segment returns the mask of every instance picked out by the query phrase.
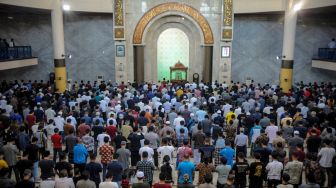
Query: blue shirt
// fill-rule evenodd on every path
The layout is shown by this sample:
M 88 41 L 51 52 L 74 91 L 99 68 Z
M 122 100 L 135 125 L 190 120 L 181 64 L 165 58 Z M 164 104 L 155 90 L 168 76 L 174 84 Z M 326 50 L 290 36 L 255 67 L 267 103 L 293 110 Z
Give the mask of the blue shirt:
M 205 115 L 208 114 L 203 110 L 198 110 L 197 112 L 196 110 L 196 115 L 198 119 L 199 122 L 204 120 L 205 119 Z
M 86 160 L 88 155 L 87 149 L 85 148 L 83 144 L 77 144 L 74 148 L 74 154 L 73 159 L 75 164 L 86 164 Z
M 235 151 L 230 147 L 226 146 L 225 148 L 221 150 L 219 154 L 221 155 L 219 156 L 225 157 L 227 160 L 227 165 L 230 165 L 232 168 L 233 164 L 233 159 Z
M 193 181 L 192 176 L 194 169 L 195 171 L 195 166 L 192 162 L 188 161 L 184 161 L 180 163 L 179 164 L 177 169 L 179 172 L 178 183 L 183 183 L 184 181 L 183 175 L 186 174 L 190 175 L 189 176 L 189 183 L 192 183 Z

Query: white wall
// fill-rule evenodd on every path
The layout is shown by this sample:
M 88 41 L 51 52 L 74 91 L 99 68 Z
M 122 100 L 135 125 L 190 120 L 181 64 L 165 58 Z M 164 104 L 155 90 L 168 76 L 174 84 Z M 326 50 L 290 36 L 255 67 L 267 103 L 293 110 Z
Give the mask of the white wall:
M 264 12 L 283 11 L 285 7 L 285 0 L 234 0 L 234 13 L 245 13 Z M 92 12 L 106 12 L 110 13 L 113 12 L 113 4 L 114 0 L 63 0 L 70 5 L 73 11 Z M 0 3 L 12 5 L 44 9 L 51 9 L 53 0 L 0 0 Z M 323 7 L 336 5 L 336 0 L 301 0 L 303 3 L 303 9 Z M 125 0 L 128 1 L 140 1 L 138 0 Z M 216 1 L 222 1 L 218 0 Z

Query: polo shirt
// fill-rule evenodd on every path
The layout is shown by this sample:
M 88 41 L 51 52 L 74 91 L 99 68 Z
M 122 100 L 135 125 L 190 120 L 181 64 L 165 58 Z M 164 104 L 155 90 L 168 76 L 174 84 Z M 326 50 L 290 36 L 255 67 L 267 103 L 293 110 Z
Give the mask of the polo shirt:
M 62 139 L 61 135 L 57 134 L 53 134 L 51 137 L 51 140 L 55 149 L 61 149 L 62 147 Z
M 184 181 L 184 177 L 183 179 L 184 174 L 188 174 L 189 176 L 189 183 L 192 183 L 193 181 L 192 177 L 194 176 L 192 176 L 194 169 L 195 171 L 195 166 L 192 162 L 188 161 L 182 161 L 184 162 L 180 162 L 177 169 L 179 171 L 178 175 L 179 175 L 178 179 L 178 183 L 183 183 Z
M 246 146 L 248 138 L 244 133 L 241 133 L 235 137 L 235 145 L 240 146 Z
M 86 163 L 86 159 L 88 155 L 88 153 L 86 149 L 83 144 L 77 144 L 74 148 L 74 154 L 73 159 L 75 164 L 84 164 Z
M 221 155 L 219 156 L 225 157 L 227 160 L 227 165 L 230 165 L 232 168 L 233 164 L 233 159 L 235 151 L 230 147 L 226 146 L 225 148 L 221 150 L 219 154 Z
M 267 164 L 266 169 L 268 171 L 267 176 L 268 180 L 281 180 L 281 175 L 283 168 L 283 164 L 280 162 L 276 160 L 273 160 L 273 161 Z

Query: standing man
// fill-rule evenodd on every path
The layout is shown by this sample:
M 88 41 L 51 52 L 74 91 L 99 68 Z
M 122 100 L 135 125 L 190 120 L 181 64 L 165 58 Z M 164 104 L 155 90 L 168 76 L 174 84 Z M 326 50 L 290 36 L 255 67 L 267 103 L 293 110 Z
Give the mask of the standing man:
M 177 168 L 178 180 L 178 184 L 191 183 L 192 185 L 193 181 L 195 168 L 195 165 L 191 162 L 189 160 L 189 155 L 185 155 L 184 157 L 184 161 L 180 162 Z M 184 175 L 186 174 L 190 177 L 186 183 L 184 180 Z
M 9 168 L 9 172 L 8 177 L 11 178 L 12 172 L 13 171 L 14 171 L 16 179 L 16 182 L 19 182 L 20 179 L 18 170 L 17 170 L 15 166 L 17 162 L 17 156 L 19 153 L 19 151 L 15 144 L 15 139 L 13 138 L 9 138 L 7 144 L 2 147 L 2 150 L 4 154 L 4 159 L 5 159 L 7 163 Z
M 90 161 L 87 165 L 86 163 L 85 171 L 86 170 L 90 172 L 90 181 L 91 179 L 94 183 L 95 181 L 96 187 L 98 187 L 101 181 L 100 177 L 100 173 L 102 170 L 101 164 L 96 162 L 96 156 L 94 154 L 90 154 Z
M 262 128 L 259 124 L 259 120 L 255 120 L 255 124 L 250 131 L 251 147 L 251 151 L 250 155 L 253 156 L 253 152 L 255 149 L 256 148 L 255 143 L 258 137 L 260 136 Z
M 152 126 L 151 125 L 148 129 L 148 133 L 144 136 L 147 141 L 148 139 L 149 143 L 149 147 L 151 147 L 154 151 L 154 163 L 157 168 L 158 166 L 158 151 L 157 151 L 160 141 L 160 139 L 157 133 L 154 132 L 154 127 Z
M 331 183 L 333 179 L 333 175 L 334 176 L 331 170 L 332 168 L 332 161 L 335 156 L 336 156 L 335 149 L 331 147 L 331 140 L 328 140 L 328 139 L 324 141 L 325 146 L 321 148 L 321 149 L 318 154 L 319 162 L 320 166 L 322 167 L 326 170 L 328 177 L 328 188 L 330 188 L 332 187 Z
M 276 138 L 277 134 L 278 128 L 279 127 L 275 126 L 275 122 L 272 118 L 270 121 L 270 124 L 266 127 L 265 132 L 267 135 L 269 139 L 268 147 L 271 149 L 274 147 L 276 147 L 272 145 L 273 141 Z
M 139 171 L 145 172 L 144 173 L 144 177 L 145 175 L 144 182 L 147 182 L 150 186 L 151 188 L 153 181 L 153 172 L 155 168 L 154 164 L 150 161 L 148 159 L 148 152 L 146 151 L 145 150 L 142 154 L 142 160 L 137 163 L 136 169 Z
M 244 134 L 244 130 L 242 127 L 240 130 L 240 134 L 238 134 L 235 138 L 234 145 L 235 143 L 236 149 L 236 154 L 237 156 L 239 152 L 242 152 L 246 158 L 247 154 L 247 149 L 248 139 L 247 135 Z
M 296 188 L 301 184 L 302 173 L 303 167 L 303 163 L 299 161 L 298 162 L 298 157 L 296 152 L 293 152 L 291 158 L 292 156 L 292 161 L 288 162 L 285 166 L 284 171 L 284 173 L 286 173 L 290 176 L 290 180 L 288 182 L 294 186 Z
M 269 162 L 266 167 L 267 177 L 268 183 L 268 187 L 272 187 L 274 184 L 274 188 L 275 187 L 281 183 L 281 176 L 283 168 L 283 164 L 277 160 L 278 157 L 276 151 L 272 152 L 272 162 Z
M 83 172 L 85 169 L 88 153 L 86 149 L 81 140 L 77 140 L 77 145 L 74 147 L 73 152 L 73 156 L 74 168 L 79 168 L 80 172 Z
M 230 165 L 231 168 L 233 166 L 233 162 L 234 154 L 235 153 L 231 146 L 231 142 L 228 140 L 226 140 L 225 143 L 225 145 L 224 149 L 221 150 L 219 154 L 221 156 L 226 158 L 227 160 L 227 165 Z
M 194 153 L 194 162 L 197 166 L 200 163 L 201 159 L 201 154 L 199 150 L 200 148 L 204 143 L 205 138 L 205 134 L 202 132 L 202 128 L 201 124 L 198 124 L 197 127 L 198 130 L 197 133 L 193 135 L 192 139 L 194 142 L 193 155 Z M 183 174 L 182 175 L 183 177 Z
M 121 185 L 123 170 L 123 168 L 120 162 L 118 162 L 118 154 L 114 153 L 116 154 L 113 154 L 113 158 L 112 160 L 107 166 L 108 173 L 112 173 L 113 177 L 112 180 L 113 182 L 117 182 L 119 186 Z
M 55 135 L 54 133 L 51 137 L 51 140 L 53 144 L 53 159 L 56 164 L 57 155 L 59 155 L 62 149 L 62 138 L 60 134 L 59 136 L 59 132 L 58 128 L 55 128 L 54 131 Z
M 109 137 L 107 136 L 105 137 L 104 138 L 104 143 L 99 149 L 99 153 L 101 157 L 101 162 L 103 166 L 103 172 L 102 177 L 103 175 L 103 181 L 105 181 L 106 172 L 107 166 L 112 160 L 112 156 L 114 152 L 113 149 L 113 147 L 109 145 Z
M 139 155 L 139 151 L 141 147 L 141 140 L 144 139 L 143 133 L 142 135 L 140 128 L 139 130 L 137 126 L 136 125 L 133 129 L 133 133 L 132 133 L 128 136 L 128 140 L 130 141 L 131 161 L 131 166 L 134 167 L 136 166 L 137 162 L 141 160 L 141 157 Z
M 124 171 L 128 169 L 129 167 L 129 158 L 131 155 L 131 154 L 130 150 L 126 148 L 126 141 L 122 141 L 121 144 L 121 148 L 119 148 L 116 152 L 116 153 L 118 156 L 118 161 L 122 166 Z

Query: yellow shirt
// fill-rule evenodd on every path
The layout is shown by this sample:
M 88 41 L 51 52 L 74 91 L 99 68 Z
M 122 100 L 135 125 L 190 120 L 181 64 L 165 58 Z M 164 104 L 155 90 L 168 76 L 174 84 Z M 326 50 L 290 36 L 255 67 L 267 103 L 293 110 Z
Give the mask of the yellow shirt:
M 230 112 L 227 113 L 226 118 L 227 123 L 228 125 L 230 121 L 234 119 L 230 116 L 235 115 L 235 113 L 230 111 Z
M 127 139 L 130 133 L 132 133 L 133 129 L 131 126 L 127 125 L 123 125 L 121 128 L 122 135 Z
M 0 169 L 7 168 L 8 168 L 8 165 L 6 161 L 4 160 L 0 160 Z
M 176 91 L 176 95 L 179 97 L 184 93 L 182 89 L 180 89 Z

